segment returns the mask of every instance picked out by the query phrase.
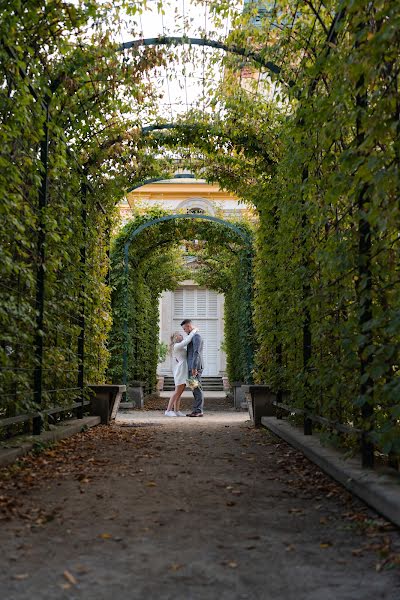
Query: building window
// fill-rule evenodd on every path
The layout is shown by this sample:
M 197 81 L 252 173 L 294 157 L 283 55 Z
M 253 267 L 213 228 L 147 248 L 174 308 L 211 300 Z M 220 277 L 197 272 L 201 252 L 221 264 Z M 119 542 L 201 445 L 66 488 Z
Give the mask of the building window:
M 192 207 L 194 208 L 189 208 L 187 211 L 188 214 L 205 214 L 205 210 L 201 208 L 197 207 Z
M 184 210 L 188 214 L 203 214 L 214 215 L 215 209 L 212 202 L 204 198 L 198 197 L 190 197 L 178 204 L 177 209 L 180 210 Z

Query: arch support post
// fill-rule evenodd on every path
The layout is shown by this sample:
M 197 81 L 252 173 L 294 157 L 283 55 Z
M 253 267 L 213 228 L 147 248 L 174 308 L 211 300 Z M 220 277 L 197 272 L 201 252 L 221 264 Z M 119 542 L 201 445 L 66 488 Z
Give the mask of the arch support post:
M 82 229 L 82 244 L 80 254 L 81 277 L 80 300 L 80 307 L 79 322 L 80 332 L 78 338 L 78 347 L 77 351 L 78 357 L 78 387 L 80 390 L 80 395 L 81 405 L 77 411 L 77 418 L 83 418 L 84 386 L 85 370 L 84 366 L 85 356 L 85 285 L 86 259 L 87 210 L 87 186 L 85 182 L 82 182 L 81 187 L 81 197 L 82 207 L 81 211 Z
M 370 223 L 368 219 L 368 183 L 362 183 L 357 198 L 358 220 L 358 279 L 356 285 L 356 290 L 359 307 L 359 316 L 358 320 L 361 340 L 358 346 L 359 369 L 359 392 L 361 403 L 361 417 L 362 425 L 361 444 L 362 466 L 371 469 L 374 465 L 374 445 L 370 437 L 374 422 L 373 389 L 374 383 L 369 371 L 372 361 L 372 354 L 368 349 L 372 344 L 372 333 L 371 322 L 373 317 L 372 302 L 372 263 L 371 259 L 372 241 L 372 232 Z M 364 75 L 361 75 L 357 83 L 356 105 L 358 109 L 356 123 L 357 146 L 360 150 L 365 139 L 364 129 L 362 119 L 367 111 L 368 105 L 367 94 L 364 88 Z
M 48 201 L 48 182 L 49 160 L 49 137 L 50 103 L 48 98 L 45 102 L 45 118 L 43 132 L 43 136 L 40 146 L 41 180 L 39 193 L 38 210 L 39 217 L 38 222 L 37 257 L 36 292 L 35 302 L 36 314 L 36 327 L 34 351 L 35 356 L 34 383 L 33 389 L 34 393 L 34 401 L 39 411 L 41 410 L 43 397 L 43 378 L 44 322 L 45 288 L 46 230 L 45 229 L 45 212 Z M 37 416 L 33 418 L 33 435 L 40 435 L 42 428 L 42 416 Z
M 125 297 L 123 333 L 123 385 L 127 385 L 128 354 L 128 306 L 129 280 L 129 253 L 130 241 L 125 244 L 124 251 L 124 275 Z
M 311 288 L 309 278 L 309 261 L 307 255 L 306 240 L 308 221 L 304 199 L 303 197 L 302 202 L 302 207 L 303 211 L 301 224 L 302 228 L 302 242 L 303 265 L 305 273 L 302 286 L 303 306 L 303 324 L 302 328 L 303 350 L 303 373 L 305 380 L 305 384 L 304 415 L 304 419 L 303 423 L 304 435 L 312 435 L 312 422 L 310 415 L 312 409 L 310 399 L 310 392 L 308 379 L 309 365 L 312 353 L 311 317 L 308 303 L 311 293 Z M 302 185 L 304 185 L 308 178 L 308 167 L 304 165 L 302 175 Z

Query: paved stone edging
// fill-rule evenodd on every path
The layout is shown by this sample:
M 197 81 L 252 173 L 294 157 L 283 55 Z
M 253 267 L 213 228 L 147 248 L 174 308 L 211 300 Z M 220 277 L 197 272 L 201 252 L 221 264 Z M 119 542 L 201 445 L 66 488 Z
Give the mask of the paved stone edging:
M 41 435 L 35 436 L 26 436 L 15 438 L 0 444 L 0 467 L 4 467 L 14 463 L 20 457 L 30 452 L 37 443 L 44 444 L 53 442 L 64 439 L 81 432 L 84 427 L 94 427 L 100 423 L 100 416 L 90 416 L 82 419 L 73 419 L 64 423 L 49 431 L 44 431 Z
M 400 527 L 400 477 L 377 471 L 372 471 L 361 468 L 359 460 L 352 458 L 345 459 L 338 451 L 321 445 L 318 436 L 304 436 L 301 431 L 284 421 L 271 417 L 261 417 L 262 424 L 271 431 L 297 449 L 329 475 L 383 516 Z

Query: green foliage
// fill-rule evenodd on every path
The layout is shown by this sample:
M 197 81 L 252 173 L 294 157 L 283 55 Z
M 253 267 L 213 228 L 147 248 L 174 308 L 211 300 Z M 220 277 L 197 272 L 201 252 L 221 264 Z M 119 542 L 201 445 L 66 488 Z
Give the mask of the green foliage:
M 158 359 L 158 363 L 163 363 L 166 359 L 168 352 L 168 348 L 169 350 L 168 344 L 164 342 L 159 342 Z
M 79 395 L 78 380 L 79 361 L 77 347 L 83 314 L 85 318 L 85 383 L 103 382 L 108 359 L 107 336 L 110 325 L 110 292 L 107 284 L 109 232 L 114 218 L 114 208 L 122 187 L 134 172 L 140 176 L 141 168 L 151 172 L 153 160 L 135 148 L 135 113 L 145 94 L 150 107 L 153 95 L 142 79 L 142 73 L 161 61 L 161 56 L 154 49 L 126 65 L 109 35 L 109 26 L 124 3 L 109 5 L 97 1 L 68 3 L 52 0 L 40 9 L 35 2 L 9 2 L 3 7 L 0 22 L 0 60 L 2 79 L 0 94 L 0 168 L 1 210 L 0 313 L 1 330 L 0 351 L 0 385 L 2 400 L 0 413 L 8 416 L 37 409 L 38 398 L 34 396 L 34 371 L 38 366 L 34 351 L 38 333 L 43 340 L 42 408 L 69 404 Z M 39 209 L 39 195 L 45 168 L 39 154 L 44 137 L 46 103 L 50 107 L 47 207 Z M 44 236 L 44 327 L 38 332 L 37 273 L 40 268 L 40 230 Z M 123 114 L 129 109 L 130 120 Z M 83 193 L 84 184 L 87 190 L 86 198 Z

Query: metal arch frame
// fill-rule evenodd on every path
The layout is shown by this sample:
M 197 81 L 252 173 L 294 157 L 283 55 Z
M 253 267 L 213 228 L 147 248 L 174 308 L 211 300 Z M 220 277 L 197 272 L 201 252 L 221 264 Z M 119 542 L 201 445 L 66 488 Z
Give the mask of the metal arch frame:
M 152 183 L 155 183 L 166 180 L 171 179 L 171 177 L 165 176 L 166 177 L 162 177 L 150 178 L 142 181 L 127 189 L 125 193 L 129 193 L 139 188 Z
M 123 368 L 123 384 L 127 386 L 127 368 L 128 328 L 128 306 L 127 302 L 128 294 L 129 262 L 129 251 L 132 241 L 136 237 L 146 229 L 157 224 L 177 219 L 187 219 L 191 220 L 196 219 L 204 220 L 219 223 L 235 232 L 238 236 L 242 238 L 248 248 L 251 249 L 251 238 L 247 233 L 235 225 L 226 220 L 208 215 L 187 213 L 168 215 L 163 217 L 157 218 L 142 224 L 133 231 L 130 235 L 124 246 L 124 262 L 125 288 L 124 333 Z M 138 188 L 145 184 L 138 184 Z
M 183 45 L 188 44 L 219 49 L 250 59 L 264 67 L 272 73 L 279 76 L 281 72 L 281 67 L 270 61 L 265 61 L 260 54 L 249 49 L 229 45 L 219 41 L 206 38 L 193 38 L 185 36 L 161 36 L 156 38 L 142 38 L 123 43 L 118 49 L 120 52 L 142 46 L 169 45 Z M 286 82 L 282 80 L 282 83 L 291 87 L 295 84 L 293 81 Z

